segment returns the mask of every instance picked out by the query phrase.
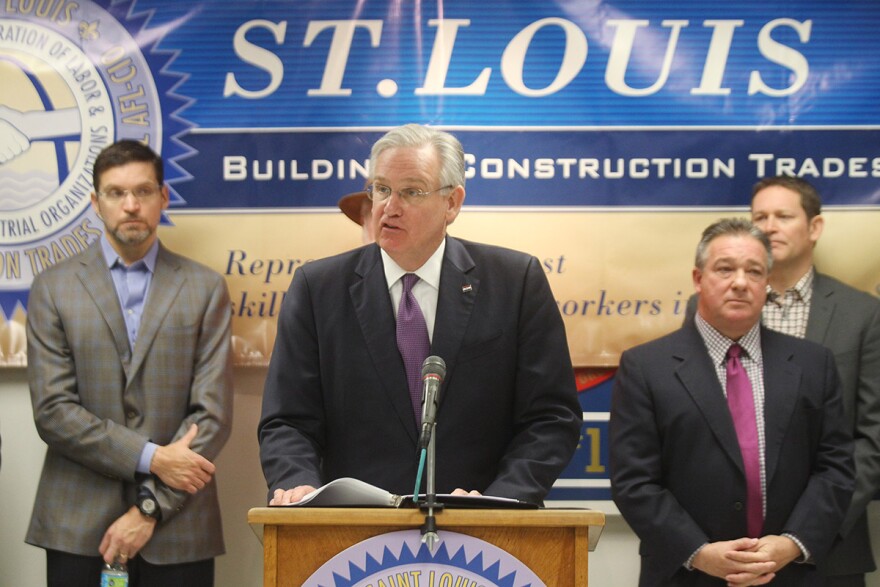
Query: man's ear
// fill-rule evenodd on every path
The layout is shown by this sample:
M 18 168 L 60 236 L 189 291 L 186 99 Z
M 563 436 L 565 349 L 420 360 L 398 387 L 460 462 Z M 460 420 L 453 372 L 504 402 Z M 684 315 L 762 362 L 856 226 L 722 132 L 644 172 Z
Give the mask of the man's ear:
M 446 222 L 447 225 L 452 224 L 461 210 L 465 196 L 465 190 L 463 186 L 457 185 L 447 199 Z
M 809 239 L 815 247 L 824 229 L 824 217 L 820 215 L 815 215 L 809 222 L 808 230 L 809 232 Z
M 90 195 L 91 201 L 91 205 L 99 219 L 103 220 L 100 209 L 98 201 L 98 195 L 93 191 Z

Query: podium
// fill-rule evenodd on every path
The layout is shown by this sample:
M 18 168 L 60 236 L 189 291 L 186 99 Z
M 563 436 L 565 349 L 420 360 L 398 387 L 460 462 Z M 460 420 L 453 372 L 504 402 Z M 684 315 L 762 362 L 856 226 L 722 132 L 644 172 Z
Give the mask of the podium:
M 588 585 L 588 553 L 594 549 L 605 523 L 605 515 L 600 511 L 572 509 L 506 510 L 492 509 L 447 509 L 436 512 L 438 530 L 459 533 L 484 541 L 507 552 L 537 575 L 549 587 L 581 587 Z M 419 529 L 424 522 L 424 514 L 417 509 L 371 508 L 278 508 L 260 507 L 249 510 L 248 523 L 263 527 L 264 569 L 264 587 L 299 587 L 326 562 L 344 550 L 367 539 L 395 531 Z

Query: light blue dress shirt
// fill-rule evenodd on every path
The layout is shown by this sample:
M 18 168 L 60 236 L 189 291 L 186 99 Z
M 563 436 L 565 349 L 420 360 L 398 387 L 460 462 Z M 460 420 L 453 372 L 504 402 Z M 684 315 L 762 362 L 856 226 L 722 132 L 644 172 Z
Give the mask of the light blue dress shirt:
M 100 240 L 105 260 L 110 271 L 122 312 L 131 349 L 134 349 L 143 311 L 155 268 L 159 245 L 158 238 L 153 244 L 142 259 L 130 265 L 126 265 L 105 236 Z M 150 474 L 150 465 L 158 445 L 148 441 L 142 450 L 137 467 L 138 473 Z

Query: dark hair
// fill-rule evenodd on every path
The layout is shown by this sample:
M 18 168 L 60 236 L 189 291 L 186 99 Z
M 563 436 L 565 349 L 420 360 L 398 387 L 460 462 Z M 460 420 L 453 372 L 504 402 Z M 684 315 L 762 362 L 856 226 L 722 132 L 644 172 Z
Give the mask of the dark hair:
M 99 181 L 102 174 L 109 169 L 121 166 L 131 162 L 145 162 L 153 164 L 157 182 L 161 187 L 164 183 L 164 171 L 162 159 L 151 148 L 140 142 L 133 140 L 121 140 L 105 148 L 98 154 L 93 167 L 93 183 L 95 191 L 99 190 Z
M 742 218 L 725 218 L 717 221 L 705 229 L 696 250 L 695 265 L 700 270 L 704 269 L 707 259 L 709 243 L 720 236 L 748 236 L 757 240 L 764 248 L 766 252 L 768 273 L 772 266 L 772 256 L 771 245 L 766 234 L 760 230 L 749 220 Z
M 780 186 L 791 190 L 799 194 L 801 205 L 806 214 L 808 221 L 821 213 L 821 199 L 816 189 L 808 182 L 802 178 L 785 175 L 778 175 L 764 178 L 755 184 L 752 189 L 752 202 L 758 192 L 766 188 L 773 186 Z

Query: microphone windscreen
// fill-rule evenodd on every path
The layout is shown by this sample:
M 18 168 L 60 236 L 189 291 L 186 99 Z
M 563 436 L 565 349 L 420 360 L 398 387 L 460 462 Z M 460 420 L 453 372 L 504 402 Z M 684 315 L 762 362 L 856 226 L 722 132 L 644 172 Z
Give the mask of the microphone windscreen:
M 446 365 L 444 360 L 437 356 L 428 356 L 423 363 L 421 374 L 423 378 L 428 375 L 433 375 L 440 378 L 441 380 L 445 377 L 446 371 Z

